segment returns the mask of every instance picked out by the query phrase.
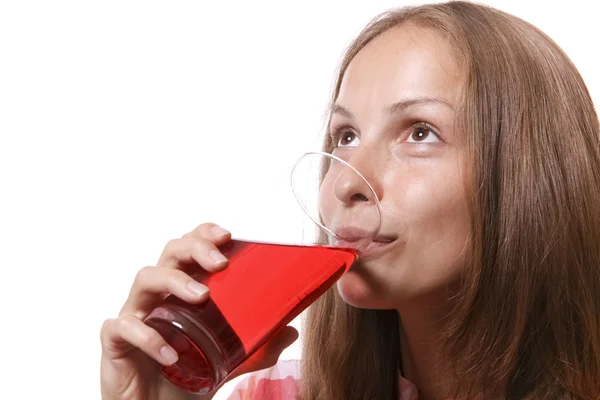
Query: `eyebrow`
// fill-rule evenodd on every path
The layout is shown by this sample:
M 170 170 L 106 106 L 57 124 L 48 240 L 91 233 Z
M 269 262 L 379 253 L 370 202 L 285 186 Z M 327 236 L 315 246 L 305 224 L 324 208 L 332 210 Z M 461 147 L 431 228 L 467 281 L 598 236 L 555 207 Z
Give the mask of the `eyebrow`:
M 411 107 L 416 105 L 429 104 L 440 104 L 445 106 L 449 108 L 454 111 L 455 107 L 450 103 L 442 99 L 423 96 L 425 97 L 419 97 L 407 99 L 397 102 L 385 108 L 389 114 L 395 114 L 405 110 Z M 331 112 L 333 114 L 339 114 L 348 118 L 353 118 L 354 114 L 344 107 L 336 103 L 333 106 Z

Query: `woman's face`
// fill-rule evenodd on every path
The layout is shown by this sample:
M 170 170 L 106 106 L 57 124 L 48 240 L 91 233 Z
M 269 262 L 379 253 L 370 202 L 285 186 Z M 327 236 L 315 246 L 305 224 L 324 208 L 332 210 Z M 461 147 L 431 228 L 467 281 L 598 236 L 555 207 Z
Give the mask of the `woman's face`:
M 350 64 L 344 76 L 339 94 L 332 112 L 330 130 L 335 148 L 333 153 L 349 162 L 365 176 L 380 199 L 383 218 L 379 235 L 375 240 L 376 246 L 366 252 L 338 283 L 339 292 L 346 302 L 361 308 L 396 308 L 412 299 L 442 295 L 457 279 L 464 262 L 470 227 L 465 190 L 465 145 L 459 133 L 454 131 L 455 106 L 462 74 L 445 40 L 434 31 L 405 23 L 379 36 L 360 51 Z M 325 220 L 344 208 L 365 206 L 365 198 L 361 196 L 364 186 L 349 183 L 352 174 L 344 174 L 332 179 L 334 172 L 325 177 L 321 192 Z

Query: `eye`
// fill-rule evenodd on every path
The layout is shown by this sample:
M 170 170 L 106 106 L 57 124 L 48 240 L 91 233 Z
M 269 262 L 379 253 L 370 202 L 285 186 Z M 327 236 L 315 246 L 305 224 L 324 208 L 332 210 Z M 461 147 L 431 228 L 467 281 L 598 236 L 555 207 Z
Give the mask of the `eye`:
M 360 139 L 358 135 L 354 132 L 347 130 L 343 130 L 345 131 L 340 131 L 332 134 L 332 141 L 337 148 L 342 147 L 357 147 L 360 143 Z
M 435 132 L 433 128 L 428 125 L 423 123 L 412 128 L 410 135 L 406 141 L 410 143 L 432 143 L 441 142 L 438 136 Z

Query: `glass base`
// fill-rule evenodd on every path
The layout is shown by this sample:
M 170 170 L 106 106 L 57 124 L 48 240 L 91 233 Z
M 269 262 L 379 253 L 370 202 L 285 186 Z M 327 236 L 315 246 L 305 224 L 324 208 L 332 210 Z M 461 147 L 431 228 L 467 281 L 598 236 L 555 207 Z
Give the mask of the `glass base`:
M 161 374 L 172 383 L 189 392 L 196 394 L 205 394 L 213 391 L 224 381 L 229 372 L 224 362 L 224 357 L 217 344 L 208 331 L 197 322 L 186 316 L 186 310 L 171 304 L 164 304 L 152 311 L 145 321 L 147 325 L 153 328 L 172 346 L 179 356 L 178 362 L 170 366 L 159 365 Z

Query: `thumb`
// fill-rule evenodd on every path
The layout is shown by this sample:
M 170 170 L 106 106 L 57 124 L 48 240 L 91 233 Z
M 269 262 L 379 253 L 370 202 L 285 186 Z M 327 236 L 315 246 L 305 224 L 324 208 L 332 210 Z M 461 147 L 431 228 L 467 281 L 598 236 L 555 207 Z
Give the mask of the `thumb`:
M 290 326 L 285 326 L 279 330 L 260 348 L 255 352 L 234 371 L 230 379 L 243 374 L 256 371 L 274 366 L 277 362 L 282 352 L 299 338 L 299 334 L 297 330 Z

